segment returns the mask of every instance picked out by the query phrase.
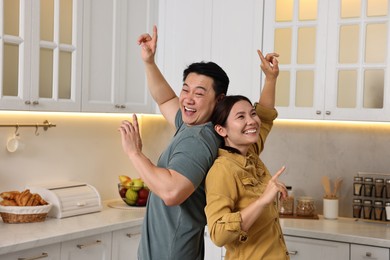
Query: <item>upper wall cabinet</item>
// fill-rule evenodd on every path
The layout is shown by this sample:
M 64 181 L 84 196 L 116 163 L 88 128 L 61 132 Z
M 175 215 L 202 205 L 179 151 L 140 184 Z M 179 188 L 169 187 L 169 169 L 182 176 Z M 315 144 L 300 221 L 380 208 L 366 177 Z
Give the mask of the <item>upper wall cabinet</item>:
M 202 61 L 213 61 L 220 65 L 227 73 L 230 79 L 229 94 L 241 94 L 250 97 L 253 101 L 257 101 L 260 93 L 260 62 L 256 49 L 261 49 L 261 39 L 262 7 L 261 1 L 255 0 L 238 1 L 234 0 L 159 0 L 159 22 L 158 58 L 157 62 L 165 77 L 177 94 L 182 90 L 182 72 L 190 63 Z
M 390 57 L 389 53 L 390 31 L 389 20 L 390 6 L 388 0 L 277 0 L 273 1 L 264 1 L 264 51 L 275 51 L 279 53 L 280 71 L 277 86 L 277 107 L 280 118 L 311 119 L 360 120 L 385 121 L 390 121 Z
M 148 113 L 153 112 L 152 101 L 146 83 L 143 63 L 140 54 L 140 48 L 137 44 L 137 37 L 152 28 L 153 17 L 149 14 L 153 7 L 153 1 L 125 0 L 84 0 L 84 18 L 83 69 L 82 111 L 87 112 L 137 112 Z
M 34 0 L 30 1 L 16 0 L 0 0 L 0 105 L 1 109 L 23 110 L 58 111 L 80 111 L 81 91 L 81 69 L 82 1 L 62 0 Z

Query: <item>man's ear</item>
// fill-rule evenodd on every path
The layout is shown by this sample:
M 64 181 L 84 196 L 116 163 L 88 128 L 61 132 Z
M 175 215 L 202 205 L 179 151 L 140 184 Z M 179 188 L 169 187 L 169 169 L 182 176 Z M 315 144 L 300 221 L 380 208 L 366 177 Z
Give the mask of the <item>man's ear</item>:
M 225 137 L 226 135 L 225 129 L 220 125 L 215 125 L 214 128 L 217 133 L 222 137 Z

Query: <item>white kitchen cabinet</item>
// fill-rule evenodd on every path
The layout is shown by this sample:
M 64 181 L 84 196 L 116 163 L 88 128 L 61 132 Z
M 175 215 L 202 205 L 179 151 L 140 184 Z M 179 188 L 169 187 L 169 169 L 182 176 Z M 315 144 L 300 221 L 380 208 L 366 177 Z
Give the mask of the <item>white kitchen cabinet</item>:
M 136 227 L 129 228 L 122 230 L 118 230 L 113 232 L 112 251 L 112 260 L 137 260 L 137 252 L 141 237 L 141 225 Z
M 205 260 L 212 260 L 223 259 L 223 248 L 216 246 L 212 241 L 210 237 L 208 231 L 206 226 L 206 228 L 204 234 L 205 253 Z
M 30 249 L 20 251 L 3 255 L 0 256 L 0 259 L 5 260 L 9 260 L 22 259 L 26 260 L 33 259 L 57 260 L 60 260 L 60 243 L 56 243 L 56 244 L 49 245 Z
M 82 15 L 83 1 L 38 1 L 4 0 L 0 2 L 2 6 L 0 13 L 0 61 L 0 109 L 21 110 L 56 111 L 80 111 L 81 91 L 81 59 Z
M 389 21 L 390 15 L 390 5 L 388 0 L 380 1 L 344 1 L 340 0 L 330 1 L 325 0 L 307 1 L 292 0 L 286 1 L 279 0 L 275 1 L 264 1 L 264 52 L 275 51 L 280 54 L 279 61 L 280 74 L 278 79 L 276 103 L 280 118 L 385 121 L 390 121 L 390 102 L 388 98 L 390 94 L 390 57 L 389 53 L 390 31 Z
M 350 259 L 357 260 L 389 260 L 390 258 L 390 252 L 389 248 L 383 248 L 370 246 L 362 245 L 351 244 L 351 255 Z
M 141 34 L 151 30 L 153 23 L 154 0 L 141 1 L 131 0 L 85 0 L 84 5 L 83 72 L 82 112 L 127 112 L 148 113 L 152 112 L 152 100 L 147 89 L 143 63 L 140 54 L 140 48 L 137 43 L 137 39 Z
M 87 237 L 68 241 L 61 243 L 61 260 L 107 260 L 111 259 L 112 237 L 112 232 L 108 232 L 101 234 Z
M 173 89 L 178 95 L 182 87 L 182 72 L 192 62 L 209 61 L 215 62 L 225 70 L 230 79 L 229 94 L 241 94 L 249 97 L 253 102 L 258 101 L 260 93 L 260 62 L 256 50 L 261 48 L 262 1 L 254 0 L 243 1 L 227 0 L 189 0 L 185 1 L 179 0 L 159 0 L 159 36 L 157 57 L 157 62 L 162 72 Z
M 318 260 L 341 259 L 349 259 L 349 244 L 347 243 L 329 241 L 316 239 L 312 239 L 299 237 L 289 236 L 285 235 L 285 240 L 288 250 L 291 259 L 307 260 L 311 260 L 315 259 Z

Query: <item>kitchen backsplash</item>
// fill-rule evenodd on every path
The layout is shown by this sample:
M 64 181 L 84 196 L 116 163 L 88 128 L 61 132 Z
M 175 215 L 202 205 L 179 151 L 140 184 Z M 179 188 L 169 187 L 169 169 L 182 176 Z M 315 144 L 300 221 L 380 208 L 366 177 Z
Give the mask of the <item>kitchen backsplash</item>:
M 0 190 L 22 189 L 27 184 L 66 180 L 75 180 L 89 183 L 98 189 L 103 199 L 118 198 L 117 190 L 118 174 L 126 174 L 132 177 L 138 176 L 128 159 L 122 151 L 118 129 L 122 119 L 131 118 L 131 114 L 36 113 L 16 113 L 0 112 L 0 124 L 29 123 L 42 123 L 45 119 L 57 126 L 46 131 L 39 129 L 39 135 L 35 136 L 35 128 L 19 128 L 20 137 L 25 146 L 23 150 L 10 154 L 6 149 L 6 140 L 14 134 L 16 128 L 0 128 Z M 341 175 L 344 179 L 340 194 L 339 216 L 352 217 L 353 179 L 357 172 L 390 172 L 390 124 L 370 123 L 357 123 L 310 121 L 286 121 L 278 120 L 267 141 L 265 150 L 261 156 L 273 174 L 282 166 L 286 165 L 287 169 L 282 178 L 283 182 L 292 186 L 295 197 L 310 196 L 314 198 L 318 213 L 322 214 L 322 197 L 324 193 L 321 184 L 321 177 L 327 174 L 332 181 Z M 155 163 L 158 159 L 159 155 L 175 132 L 166 122 L 161 115 L 142 115 L 141 126 L 145 154 Z

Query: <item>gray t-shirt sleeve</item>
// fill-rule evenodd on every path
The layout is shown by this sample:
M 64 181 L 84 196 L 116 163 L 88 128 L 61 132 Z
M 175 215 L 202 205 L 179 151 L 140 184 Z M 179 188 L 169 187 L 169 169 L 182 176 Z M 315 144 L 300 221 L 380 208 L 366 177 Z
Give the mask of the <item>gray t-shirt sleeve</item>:
M 175 148 L 174 152 L 169 163 L 168 168 L 176 171 L 180 173 L 189 179 L 193 183 L 194 187 L 199 186 L 202 182 L 212 164 L 214 157 L 204 139 L 193 136 L 189 136 L 181 141 Z

